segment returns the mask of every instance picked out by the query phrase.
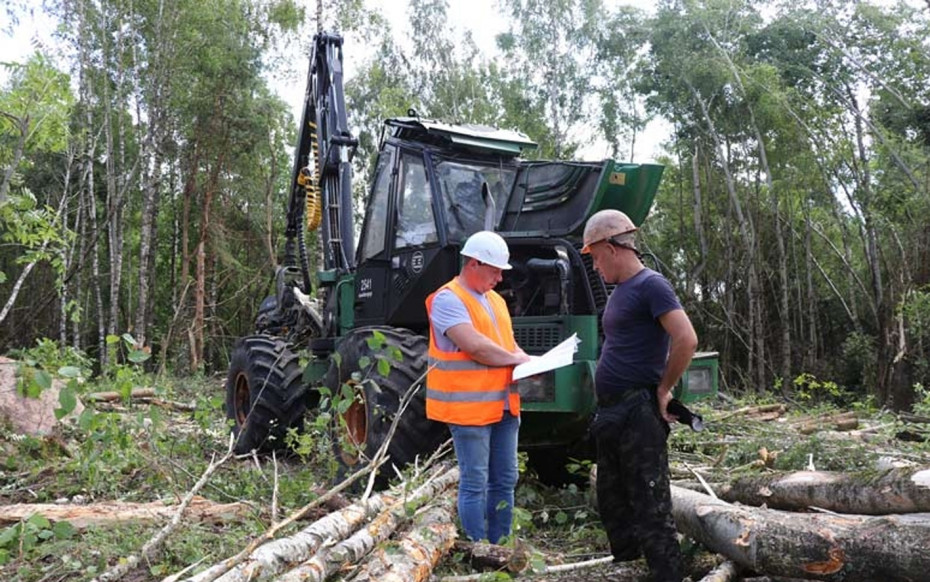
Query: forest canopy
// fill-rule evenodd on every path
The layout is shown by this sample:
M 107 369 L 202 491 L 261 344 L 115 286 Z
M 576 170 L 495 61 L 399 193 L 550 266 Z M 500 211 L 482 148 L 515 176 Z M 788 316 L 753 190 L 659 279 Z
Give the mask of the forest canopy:
M 493 57 L 450 26 L 447 1 L 409 0 L 406 10 L 410 37 L 399 40 L 384 15 L 360 2 L 324 2 L 316 15 L 292 0 L 100 0 L 56 0 L 44 8 L 58 24 L 53 47 L 6 64 L 0 106 L 0 352 L 34 347 L 42 337 L 90 356 L 100 370 L 120 354 L 108 348 L 107 339 L 129 333 L 136 350 L 152 354 L 151 365 L 183 374 L 224 370 L 234 338 L 247 334 L 281 257 L 286 195 L 297 123 L 269 81 L 281 71 L 290 46 L 308 47 L 314 31 L 323 28 L 347 35 L 346 53 L 366 48 L 358 70 L 347 81 L 347 109 L 360 141 L 355 170 L 356 196 L 364 196 L 383 119 L 414 109 L 425 117 L 519 129 L 540 144 L 536 158 L 573 159 L 593 143 L 604 143 L 611 157 L 626 160 L 650 119 L 664 119 L 671 129 L 663 142 L 664 179 L 653 209 L 642 230 L 644 248 L 658 257 L 698 330 L 702 350 L 720 351 L 723 390 L 779 393 L 800 398 L 874 398 L 876 404 L 908 409 L 930 383 L 930 12 L 930 0 L 904 2 L 663 0 L 651 11 L 595 0 L 500 0 L 496 16 L 506 22 Z M 28 8 L 14 4 L 4 10 L 15 20 Z M 291 88 L 303 95 L 303 79 Z

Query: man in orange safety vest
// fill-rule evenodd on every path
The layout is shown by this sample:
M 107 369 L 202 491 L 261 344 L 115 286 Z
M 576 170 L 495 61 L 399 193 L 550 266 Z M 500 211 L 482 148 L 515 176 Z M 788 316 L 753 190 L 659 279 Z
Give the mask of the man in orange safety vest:
M 515 342 L 510 316 L 504 299 L 492 289 L 502 280 L 502 271 L 509 269 L 509 250 L 504 239 L 494 232 L 480 231 L 469 237 L 460 251 L 465 261 L 459 274 L 428 297 L 426 306 L 430 321 L 429 368 L 427 375 L 426 413 L 428 418 L 449 424 L 460 471 L 458 510 L 464 532 L 474 541 L 486 539 L 495 544 L 510 534 L 515 487 L 517 482 L 517 442 L 520 419 L 520 398 L 512 379 L 512 367 L 531 359 Z

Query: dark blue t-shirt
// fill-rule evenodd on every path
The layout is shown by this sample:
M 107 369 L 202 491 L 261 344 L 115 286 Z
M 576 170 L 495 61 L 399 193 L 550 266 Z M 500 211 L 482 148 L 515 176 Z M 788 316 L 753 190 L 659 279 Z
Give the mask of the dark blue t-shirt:
M 661 315 L 681 307 L 673 288 L 666 278 L 651 269 L 645 268 L 630 279 L 617 285 L 609 297 L 603 316 L 604 341 L 596 371 L 595 386 L 598 396 L 615 395 L 633 388 L 657 385 L 665 369 L 670 345 L 670 337 L 664 329 L 658 319 Z

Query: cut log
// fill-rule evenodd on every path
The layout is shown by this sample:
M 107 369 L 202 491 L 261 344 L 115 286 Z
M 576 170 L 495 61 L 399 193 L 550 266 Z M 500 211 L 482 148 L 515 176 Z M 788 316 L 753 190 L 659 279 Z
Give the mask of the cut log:
M 930 514 L 914 514 L 876 517 L 820 514 L 795 514 L 774 510 L 735 506 L 699 493 L 672 486 L 673 514 L 679 530 L 745 568 L 771 576 L 850 582 L 910 582 L 927 579 L 928 565 L 926 550 L 930 545 Z
M 809 435 L 822 430 L 831 429 L 839 431 L 849 431 L 858 428 L 859 424 L 857 419 L 854 413 L 846 413 L 822 419 L 815 419 L 798 425 L 798 429 L 801 434 Z
M 729 582 L 735 580 L 742 570 L 743 569 L 732 561 L 728 560 L 720 564 L 700 580 L 700 582 Z
M 478 570 L 505 570 L 512 573 L 521 572 L 529 561 L 529 556 L 526 546 L 522 544 L 516 545 L 512 547 L 481 542 L 462 541 L 455 541 L 453 552 L 461 552 L 472 567 Z
M 397 542 L 383 545 L 373 552 L 352 577 L 353 582 L 423 582 L 429 579 L 434 568 L 452 546 L 457 536 L 457 531 L 454 519 L 456 512 L 455 502 L 457 497 L 454 491 L 446 490 L 432 503 L 416 514 L 412 528 Z
M 320 548 L 314 555 L 278 578 L 282 582 L 322 582 L 333 573 L 350 565 L 357 564 L 379 544 L 390 537 L 405 516 L 408 509 L 414 509 L 443 494 L 445 490 L 458 482 L 459 472 L 458 467 L 453 467 L 432 480 L 422 485 L 407 498 L 398 500 L 373 519 L 371 523 L 340 543 Z
M 857 417 L 857 413 L 854 411 L 849 411 L 845 412 L 831 412 L 810 416 L 812 415 L 802 416 L 791 420 L 791 424 L 796 425 L 803 425 L 813 423 L 830 424 Z
M 86 396 L 86 400 L 90 402 L 113 402 L 121 400 L 123 397 L 122 393 L 115 391 L 107 391 L 103 392 L 90 393 Z M 150 388 L 138 388 L 131 391 L 129 395 L 130 399 L 147 398 L 154 397 L 156 393 L 154 389 Z
M 149 523 L 169 519 L 177 510 L 177 504 L 166 504 L 160 501 L 148 503 L 136 503 L 112 501 L 81 505 L 45 504 L 21 504 L 0 506 L 0 525 L 18 522 L 34 514 L 41 514 L 52 522 L 67 521 L 75 528 L 79 530 L 94 526 L 130 521 L 137 523 Z M 201 497 L 194 497 L 184 515 L 186 520 L 216 523 L 241 519 L 254 511 L 253 507 L 245 503 L 218 504 Z
M 727 501 L 757 506 L 765 505 L 770 508 L 796 510 L 814 507 L 842 513 L 876 515 L 903 513 L 930 512 L 930 467 L 905 467 L 881 471 L 849 474 L 832 472 L 805 471 L 786 474 L 770 474 L 741 478 L 717 490 L 718 496 Z
M 769 404 L 767 405 L 762 405 L 746 407 L 731 411 L 711 420 L 715 422 L 719 422 L 728 419 L 732 417 L 741 415 L 746 416 L 754 416 L 762 414 L 778 413 L 775 415 L 779 415 L 785 412 L 786 408 L 784 404 Z

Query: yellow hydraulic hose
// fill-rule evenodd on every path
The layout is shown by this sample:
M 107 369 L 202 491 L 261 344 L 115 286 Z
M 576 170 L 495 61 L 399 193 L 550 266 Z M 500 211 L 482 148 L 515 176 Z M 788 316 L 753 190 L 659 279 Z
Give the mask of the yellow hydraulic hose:
M 318 228 L 322 219 L 322 203 L 318 187 L 319 179 L 319 172 L 318 168 L 319 164 L 317 139 L 316 132 L 316 124 L 311 122 L 309 125 L 311 129 L 311 156 L 314 161 L 314 169 L 311 175 L 309 167 L 302 168 L 298 176 L 298 183 L 305 189 L 306 195 L 306 219 L 307 229 L 311 231 Z

